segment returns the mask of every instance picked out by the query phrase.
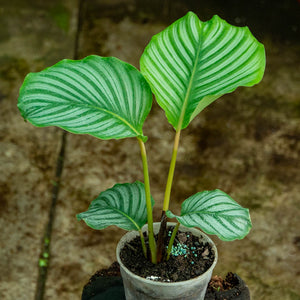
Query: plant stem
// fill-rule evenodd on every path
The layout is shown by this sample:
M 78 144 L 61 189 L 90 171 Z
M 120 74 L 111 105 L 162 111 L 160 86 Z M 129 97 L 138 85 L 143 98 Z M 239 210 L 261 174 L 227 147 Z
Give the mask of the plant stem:
M 173 150 L 172 156 L 170 164 L 169 172 L 166 186 L 164 200 L 163 207 L 163 211 L 167 211 L 169 208 L 170 197 L 175 168 L 177 155 L 180 137 L 181 129 L 178 129 L 175 136 Z
M 141 240 L 143 252 L 146 259 L 147 257 L 147 250 L 146 248 L 144 236 L 142 230 L 139 230 Z
M 165 250 L 164 247 L 164 240 L 166 235 L 167 225 L 166 211 L 169 209 L 170 198 L 172 185 L 175 169 L 177 155 L 179 144 L 181 129 L 181 127 L 182 121 L 180 121 L 178 128 L 175 135 L 174 142 L 173 151 L 169 169 L 168 177 L 165 192 L 161 222 L 160 228 L 158 236 L 157 255 L 157 260 L 159 263 L 163 259 Z
M 153 223 L 152 206 L 151 201 L 150 184 L 148 167 L 146 151 L 144 143 L 139 137 L 138 140 L 141 151 L 141 154 L 143 166 L 144 182 L 145 188 L 146 200 L 147 214 L 148 228 L 149 246 L 151 254 L 151 262 L 155 264 L 157 263 L 156 250 L 156 245 L 154 237 L 153 227 Z
M 171 250 L 172 252 L 172 247 L 177 233 L 178 231 L 178 229 L 180 225 L 180 223 L 177 223 L 173 230 L 168 246 L 167 250 L 167 254 L 166 261 L 168 261 L 170 256 Z
M 160 228 L 158 233 L 157 244 L 157 263 L 159 263 L 164 259 L 165 255 L 165 244 L 164 242 L 166 237 L 167 219 L 166 212 L 164 211 L 162 211 L 161 221 L 160 224 Z
M 191 79 L 185 96 L 182 108 L 176 129 L 176 134 L 175 134 L 173 150 L 169 170 L 167 182 L 165 192 L 162 215 L 163 216 L 169 208 L 170 199 L 171 191 L 173 180 L 175 169 L 176 161 L 178 150 L 181 131 L 184 119 L 191 90 L 192 86 L 193 79 L 195 72 L 195 66 L 191 75 Z M 160 242 L 162 239 L 163 232 L 166 232 L 167 224 L 167 223 L 162 217 L 158 240 Z M 157 246 L 160 251 L 162 248 L 162 244 L 161 243 Z M 163 254 L 161 250 L 159 254 L 158 252 L 158 257 L 162 257 Z

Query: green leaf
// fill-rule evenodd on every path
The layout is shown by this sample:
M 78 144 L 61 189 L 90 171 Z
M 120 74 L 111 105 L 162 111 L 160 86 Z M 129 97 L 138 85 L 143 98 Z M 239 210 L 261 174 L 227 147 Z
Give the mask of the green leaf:
M 89 134 L 101 139 L 117 139 L 129 137 L 139 137 L 145 142 L 142 130 L 143 123 L 151 108 L 152 102 L 152 95 L 149 85 L 138 70 L 131 65 L 112 57 L 102 57 L 93 55 L 77 61 L 65 59 L 50 67 L 40 72 L 28 74 L 21 88 L 18 103 L 18 107 L 23 117 L 37 127 L 52 126 L 57 126 L 73 133 L 82 134 Z
M 239 86 L 251 86 L 261 81 L 265 67 L 265 54 L 264 47 L 252 35 L 247 27 L 236 27 L 229 24 L 217 16 L 206 22 L 201 22 L 194 13 L 190 12 L 185 16 L 178 20 L 164 30 L 153 37 L 143 53 L 140 63 L 141 71 L 149 83 L 159 105 L 165 110 L 168 120 L 176 130 L 186 128 L 193 118 L 207 106 L 224 94 L 232 92 Z
M 88 226 L 94 229 L 103 229 L 111 225 L 115 225 L 126 230 L 140 230 L 147 221 L 147 216 L 145 192 L 144 184 L 137 181 L 134 183 L 116 184 L 111 188 L 103 192 L 94 200 L 92 202 L 88 210 L 77 215 L 77 220 L 84 220 Z M 153 207 L 154 202 L 151 198 Z
M 208 234 L 216 234 L 221 240 L 228 241 L 244 238 L 249 232 L 252 226 L 248 209 L 242 207 L 227 194 L 219 190 L 212 191 L 206 191 L 198 193 L 188 198 L 182 203 L 181 216 L 176 216 L 168 210 L 167 215 L 170 219 L 176 217 L 179 223 L 180 223 L 187 227 L 198 227 Z

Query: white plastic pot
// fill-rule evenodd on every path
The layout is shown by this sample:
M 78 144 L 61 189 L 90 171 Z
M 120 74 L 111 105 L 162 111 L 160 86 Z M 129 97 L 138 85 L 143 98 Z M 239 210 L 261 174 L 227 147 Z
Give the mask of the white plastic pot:
M 218 256 L 216 246 L 210 238 L 198 229 L 191 228 L 187 228 L 181 225 L 179 228 L 180 231 L 190 231 L 194 235 L 199 237 L 203 241 L 207 242 L 211 245 L 215 255 L 214 261 L 210 268 L 206 272 L 199 276 L 186 281 L 167 283 L 169 282 L 163 282 L 153 281 L 136 275 L 125 267 L 120 258 L 120 252 L 126 243 L 139 236 L 139 232 L 133 231 L 129 232 L 122 237 L 118 244 L 116 253 L 117 255 L 117 260 L 120 265 L 120 269 L 125 291 L 126 300 L 157 300 L 161 299 L 170 300 L 203 300 L 206 292 L 207 286 L 211 278 L 213 270 L 217 262 L 217 258 Z M 157 233 L 159 229 L 160 223 L 154 223 L 154 233 Z M 175 226 L 175 223 L 168 223 L 168 226 Z M 147 230 L 147 224 L 142 230 Z

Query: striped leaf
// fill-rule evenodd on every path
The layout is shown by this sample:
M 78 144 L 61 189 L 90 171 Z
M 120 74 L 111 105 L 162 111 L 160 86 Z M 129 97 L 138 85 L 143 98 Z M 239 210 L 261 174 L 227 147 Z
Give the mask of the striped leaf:
M 180 223 L 187 227 L 198 227 L 208 234 L 216 234 L 221 240 L 228 241 L 244 238 L 249 232 L 252 226 L 248 209 L 242 207 L 227 194 L 219 190 L 212 191 L 206 191 L 198 193 L 188 198 L 182 203 L 181 216 L 176 216 L 168 210 L 167 215 L 170 219 L 176 217 L 179 223 Z
M 147 221 L 147 216 L 145 192 L 144 184 L 137 181 L 134 183 L 116 184 L 111 188 L 103 192 L 94 200 L 92 202 L 88 210 L 77 215 L 77 220 L 84 220 L 88 226 L 94 229 L 103 229 L 111 225 L 115 225 L 126 230 L 140 230 Z M 151 198 L 153 207 L 154 202 Z
M 152 95 L 149 85 L 138 70 L 132 66 L 113 57 L 102 57 L 93 55 L 77 61 L 65 59 L 50 67 L 40 72 L 28 74 L 21 88 L 18 103 L 18 107 L 24 119 L 39 127 L 50 126 L 57 126 L 73 133 L 82 134 L 89 134 L 101 139 L 117 139 L 129 137 L 140 137 L 145 141 L 142 130 L 143 123 L 151 108 L 152 102 Z
M 192 119 L 207 106 L 224 94 L 232 92 L 239 86 L 251 86 L 261 81 L 265 67 L 265 56 L 264 47 L 252 35 L 247 27 L 236 27 L 229 24 L 217 16 L 206 22 L 201 22 L 193 12 L 189 13 L 153 37 L 143 53 L 140 63 L 141 71 L 149 83 L 159 105 L 164 109 L 169 122 L 177 129 L 182 129 L 188 126 Z

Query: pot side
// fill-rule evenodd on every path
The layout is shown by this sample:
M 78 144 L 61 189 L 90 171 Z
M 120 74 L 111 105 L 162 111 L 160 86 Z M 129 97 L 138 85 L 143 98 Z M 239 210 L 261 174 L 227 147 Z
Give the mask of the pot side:
M 116 250 L 117 260 L 120 265 L 120 269 L 125 291 L 126 300 L 158 300 L 162 299 L 167 300 L 203 300 L 206 292 L 207 286 L 211 278 L 213 270 L 217 262 L 218 255 L 216 247 L 212 240 L 209 237 L 199 230 L 194 228 L 188 228 L 180 225 L 179 230 L 183 232 L 189 231 L 195 236 L 199 237 L 202 241 L 207 242 L 211 245 L 214 252 L 215 258 L 213 263 L 207 271 L 199 276 L 188 280 L 177 282 L 171 282 L 173 283 L 154 281 L 138 276 L 130 271 L 126 267 L 122 262 L 120 256 L 120 252 L 124 245 L 139 235 L 138 231 L 132 231 L 125 234 L 119 242 Z M 160 223 L 153 223 L 155 235 L 159 231 Z M 166 226 L 174 226 L 177 224 L 169 222 Z M 143 231 L 147 231 L 147 225 L 144 225 Z

